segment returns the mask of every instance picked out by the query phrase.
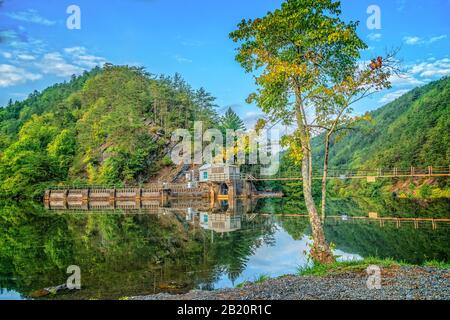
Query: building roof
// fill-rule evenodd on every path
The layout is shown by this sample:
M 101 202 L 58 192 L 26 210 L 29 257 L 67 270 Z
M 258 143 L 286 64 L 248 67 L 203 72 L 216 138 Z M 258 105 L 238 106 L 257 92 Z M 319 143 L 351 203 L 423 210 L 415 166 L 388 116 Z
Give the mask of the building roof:
M 199 172 L 201 170 L 207 170 L 211 168 L 211 164 L 207 164 L 209 163 L 205 164 L 199 168 Z
M 220 164 L 221 163 L 213 164 L 207 163 L 203 165 L 197 170 L 207 170 L 211 168 L 212 167 L 239 167 L 236 165 L 226 163 Z
M 227 163 L 220 164 L 220 163 L 218 164 L 214 164 L 213 167 L 238 167 L 238 166 L 233 164 Z

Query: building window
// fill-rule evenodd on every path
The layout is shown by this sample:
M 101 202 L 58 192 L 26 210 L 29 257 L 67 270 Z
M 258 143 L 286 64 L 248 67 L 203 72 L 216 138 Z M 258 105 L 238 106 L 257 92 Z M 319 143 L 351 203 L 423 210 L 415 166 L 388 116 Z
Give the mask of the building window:
M 203 179 L 206 180 L 208 179 L 208 172 L 204 171 L 206 172 L 203 172 Z

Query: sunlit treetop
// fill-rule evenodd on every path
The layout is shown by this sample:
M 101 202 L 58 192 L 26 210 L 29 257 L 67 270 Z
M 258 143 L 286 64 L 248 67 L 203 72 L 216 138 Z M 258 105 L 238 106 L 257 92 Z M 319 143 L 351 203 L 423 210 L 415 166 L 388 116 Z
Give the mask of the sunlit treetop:
M 368 47 L 356 34 L 357 22 L 346 23 L 338 17 L 341 13 L 340 3 L 329 0 L 287 0 L 282 4 L 281 8 L 269 13 L 265 17 L 252 20 L 243 20 L 238 24 L 238 29 L 230 34 L 231 39 L 240 44 L 236 59 L 247 72 L 258 72 L 256 83 L 260 88 L 248 97 L 248 102 L 256 102 L 264 112 L 272 114 L 276 118 L 283 118 L 286 123 L 292 120 L 290 107 L 292 94 L 299 95 L 305 104 L 309 98 L 309 94 L 317 87 L 344 77 L 347 70 L 352 68 L 360 56 L 359 51 Z

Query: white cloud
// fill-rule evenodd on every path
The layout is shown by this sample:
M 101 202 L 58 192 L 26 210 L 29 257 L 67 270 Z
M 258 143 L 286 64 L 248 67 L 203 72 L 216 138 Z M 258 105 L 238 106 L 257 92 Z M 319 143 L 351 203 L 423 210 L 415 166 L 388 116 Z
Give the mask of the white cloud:
M 443 58 L 438 60 L 434 58 L 429 58 L 424 61 L 413 64 L 409 64 L 405 65 L 405 71 L 401 74 L 397 75 L 393 75 L 390 79 L 392 86 L 407 87 L 413 87 L 423 85 L 431 81 L 435 80 L 444 76 L 450 75 L 450 58 Z
M 45 54 L 41 61 L 36 65 L 41 69 L 43 73 L 48 74 L 52 74 L 61 77 L 66 77 L 70 76 L 74 74 L 80 74 L 85 70 L 79 66 L 67 62 L 64 58 L 59 52 L 54 52 Z
M 263 112 L 259 110 L 254 110 L 256 111 L 247 111 L 242 118 L 242 119 L 244 122 L 247 129 L 252 129 L 255 127 L 257 120 L 264 117 L 264 113 Z M 239 105 L 235 105 L 234 108 L 235 109 L 239 109 L 243 108 L 243 107 Z
M 420 74 L 421 77 L 431 77 L 440 76 L 438 77 L 450 75 L 450 69 L 443 69 L 441 70 L 429 70 L 425 71 Z
M 86 48 L 81 46 L 77 46 L 73 47 L 65 48 L 64 51 L 65 53 L 75 55 L 81 55 L 86 53 Z
M 36 57 L 30 54 L 18 54 L 17 57 L 21 60 L 27 61 L 31 61 L 36 60 Z
M 40 79 L 42 76 L 39 74 L 32 73 L 25 70 L 12 65 L 6 64 L 0 64 L 0 87 L 8 87 L 24 83 L 28 81 L 34 81 Z
M 430 44 L 447 38 L 447 35 L 438 35 L 440 36 L 436 36 L 425 39 L 417 36 L 405 36 L 403 39 L 404 42 L 408 45 L 413 45 Z
M 17 12 L 9 13 L 5 14 L 12 19 L 20 21 L 39 24 L 49 26 L 53 25 L 57 22 L 45 18 L 40 15 L 37 11 L 33 9 L 29 9 L 29 10 Z
M 420 37 L 414 36 L 407 36 L 403 38 L 403 40 L 406 44 L 411 45 L 415 45 L 423 42 L 423 41 Z
M 52 74 L 61 77 L 66 77 L 79 74 L 86 70 L 91 69 L 97 66 L 101 66 L 107 62 L 105 58 L 93 55 L 87 54 L 87 49 L 83 47 L 72 47 L 63 49 L 64 55 L 58 51 L 45 54 L 39 63 L 35 64 L 46 74 Z
M 444 58 L 442 59 L 436 60 L 433 62 L 423 62 L 416 64 L 410 66 L 409 71 L 412 75 L 417 75 L 423 78 L 442 77 L 450 74 L 450 58 Z
M 432 43 L 437 41 L 442 40 L 447 38 L 447 35 L 441 35 L 439 36 L 433 37 L 429 39 L 429 43 Z
M 84 67 L 93 68 L 97 66 L 101 66 L 107 62 L 103 57 L 100 57 L 92 55 L 83 55 L 76 57 L 79 58 L 73 62 Z
M 40 53 L 44 52 L 45 43 L 43 41 L 30 37 L 24 33 L 21 33 L 14 30 L 4 30 L 0 32 L 0 39 L 12 50 L 18 50 L 22 51 L 26 50 L 31 51 L 36 53 Z
M 1 54 L 4 58 L 9 59 L 13 58 L 12 57 L 12 54 L 9 52 L 4 52 L 6 51 L 2 52 L 1 53 Z
M 80 46 L 76 46 L 76 47 L 65 48 L 64 51 L 67 54 L 71 56 L 73 63 L 79 65 L 79 66 L 91 69 L 97 66 L 101 66 L 107 62 L 105 58 L 98 56 L 87 54 L 87 49 L 84 47 Z
M 396 75 L 391 76 L 389 80 L 393 86 L 417 86 L 422 85 L 425 83 L 422 81 L 417 79 L 408 72 L 407 73 Z
M 27 35 L 14 30 L 0 31 L 0 36 L 7 46 L 8 50 L 0 50 L 0 57 L 8 60 L 10 64 L 3 64 L 0 73 L 1 87 L 11 86 L 21 84 L 29 80 L 37 80 L 41 78 L 45 75 L 53 75 L 66 78 L 74 75 L 78 75 L 97 66 L 101 66 L 107 62 L 105 58 L 91 54 L 85 47 L 79 46 L 70 47 L 59 51 L 48 51 L 46 45 L 43 41 L 36 39 L 27 37 Z M 14 66 L 20 66 L 20 68 Z
M 374 41 L 380 41 L 382 37 L 382 34 L 378 33 L 371 33 L 367 36 L 369 40 Z
M 257 118 L 262 116 L 264 114 L 260 111 L 249 111 L 245 113 L 245 117 L 248 118 Z
M 97 66 L 101 66 L 106 63 L 106 59 L 102 57 L 91 54 L 85 47 L 79 46 L 69 47 L 59 51 L 48 51 L 46 45 L 43 41 L 28 37 L 24 34 L 13 30 L 0 31 L 0 36 L 7 46 L 9 51 L 0 50 L 0 58 L 4 58 L 14 65 L 20 65 L 21 68 L 14 69 L 8 68 L 3 65 L 3 71 L 9 73 L 1 75 L 1 86 L 9 86 L 23 83 L 24 81 L 40 79 L 44 75 L 54 75 L 60 77 L 69 77 L 73 75 L 78 75 Z M 24 72 L 23 77 L 18 77 L 19 72 Z
M 388 93 L 382 97 L 379 101 L 380 103 L 385 104 L 395 100 L 400 97 L 406 93 L 410 91 L 410 89 L 402 89 L 392 92 Z
M 179 63 L 192 63 L 193 61 L 178 54 L 177 54 L 172 57 Z

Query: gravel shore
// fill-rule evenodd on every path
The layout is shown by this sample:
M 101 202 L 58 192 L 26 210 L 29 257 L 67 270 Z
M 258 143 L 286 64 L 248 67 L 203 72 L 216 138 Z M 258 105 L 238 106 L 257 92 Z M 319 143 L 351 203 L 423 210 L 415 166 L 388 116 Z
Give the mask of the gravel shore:
M 225 289 L 210 291 L 201 291 L 195 290 L 185 294 L 173 295 L 163 293 L 145 296 L 134 297 L 130 299 L 143 300 L 279 300 L 380 300 L 409 300 L 414 299 L 423 300 L 428 299 L 450 300 L 450 269 L 441 269 L 426 267 L 401 267 L 382 268 L 381 275 L 381 289 L 368 289 L 366 283 L 368 276 L 365 272 L 348 272 L 323 276 L 295 276 L 291 275 L 269 280 L 258 284 L 254 283 L 246 284 L 243 288 Z

